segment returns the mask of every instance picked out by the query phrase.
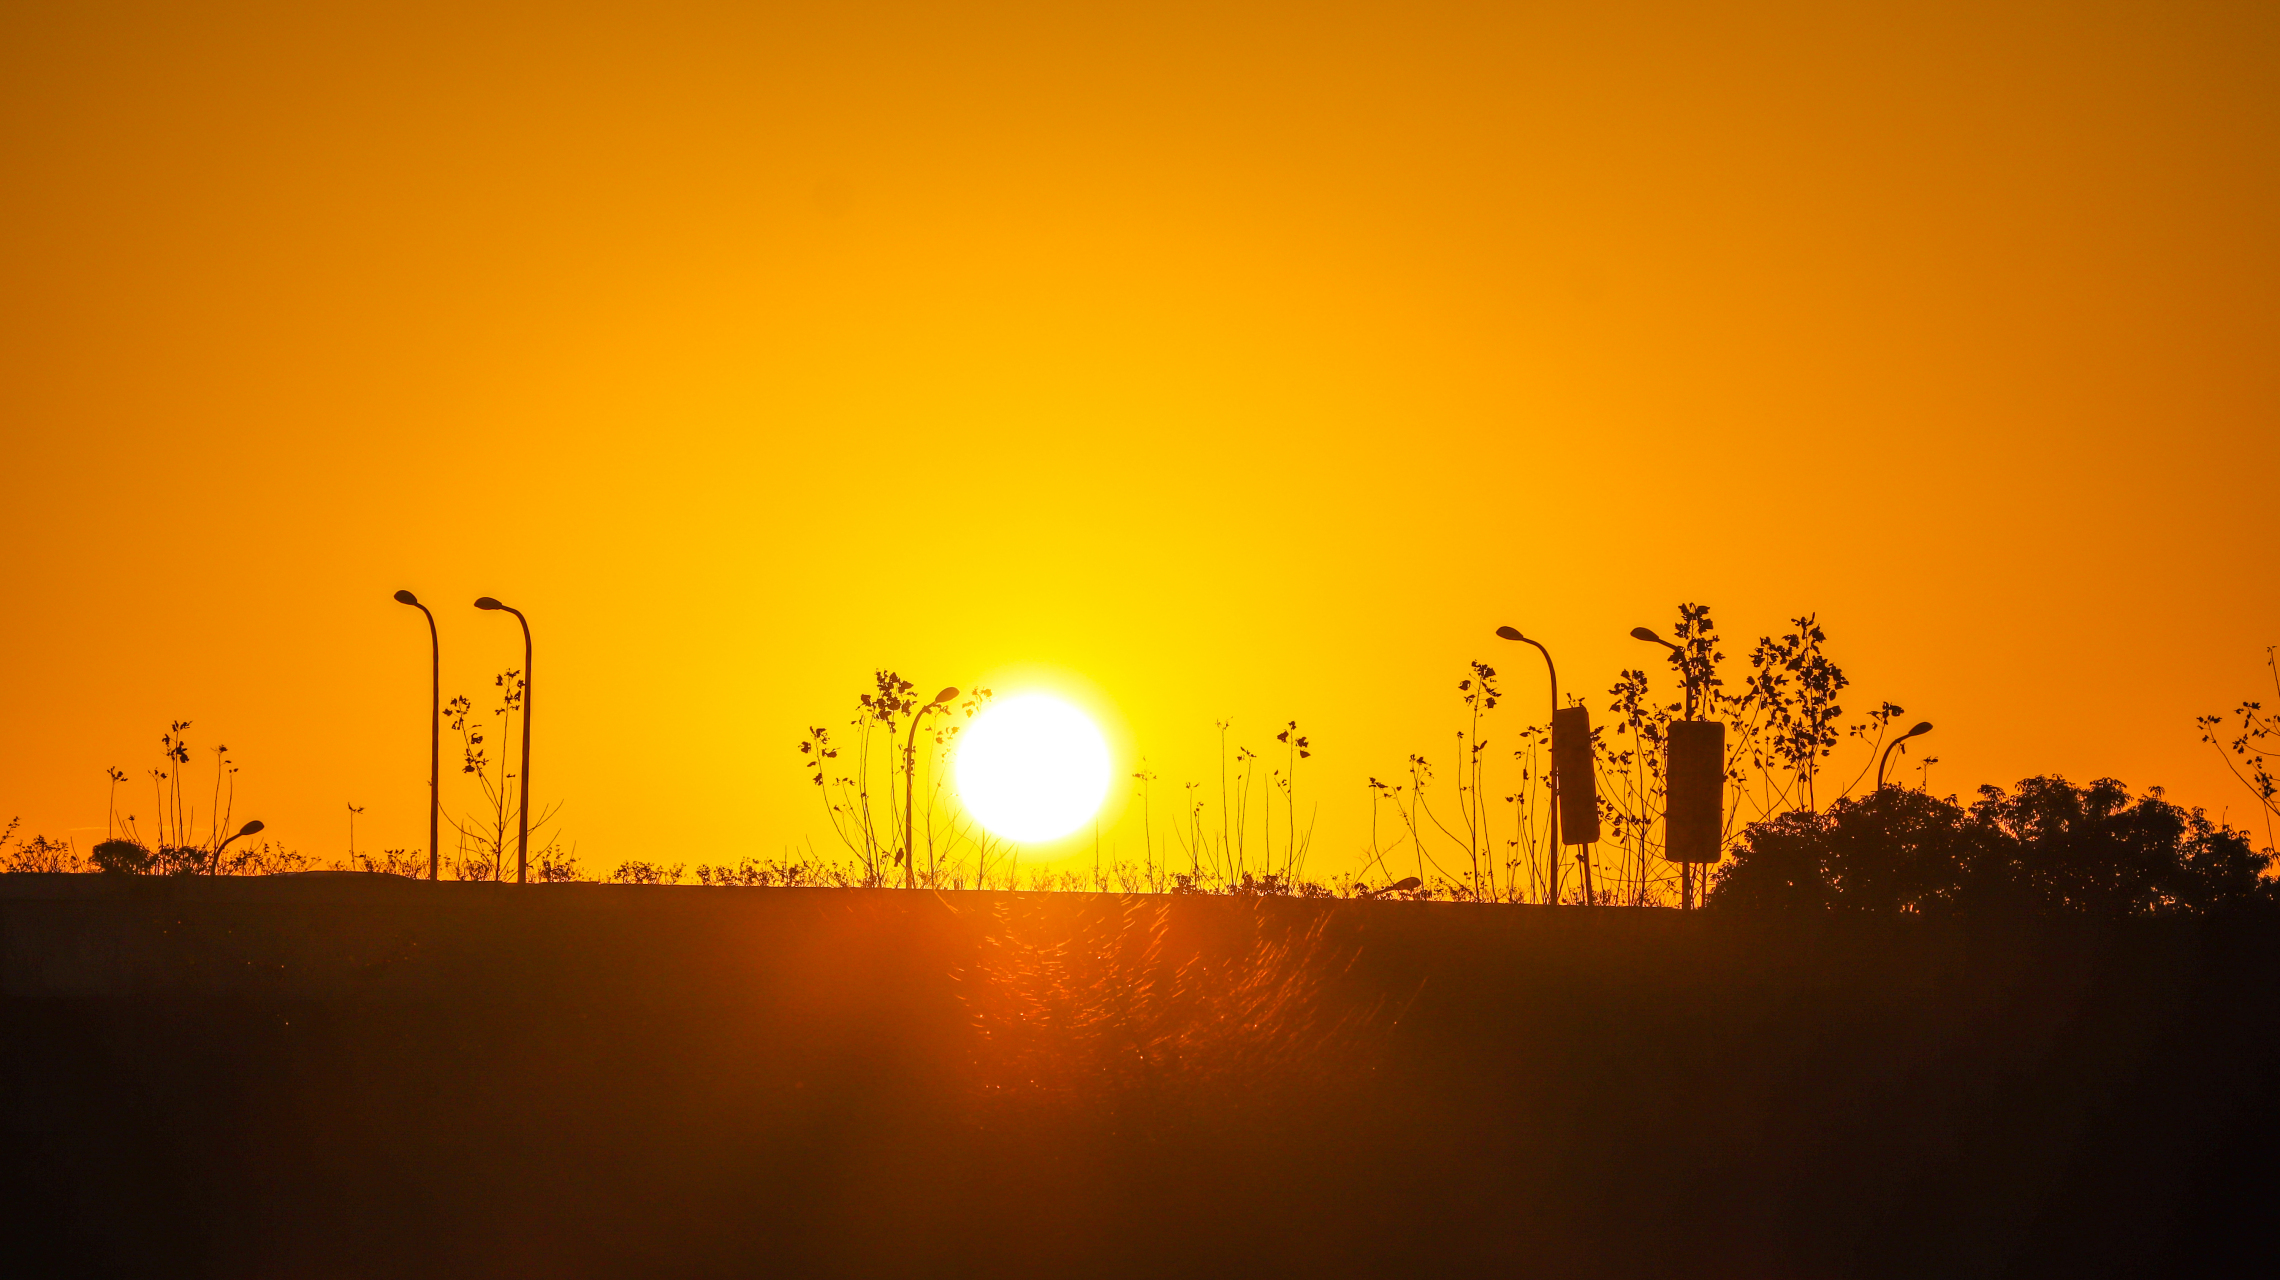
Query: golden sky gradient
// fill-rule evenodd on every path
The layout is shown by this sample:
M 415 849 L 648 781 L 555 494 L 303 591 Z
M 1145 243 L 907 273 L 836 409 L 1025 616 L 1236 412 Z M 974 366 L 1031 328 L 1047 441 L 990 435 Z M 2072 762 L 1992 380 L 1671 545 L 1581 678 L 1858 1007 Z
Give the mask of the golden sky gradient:
M 239 759 L 240 811 L 311 855 L 339 854 L 353 801 L 364 848 L 423 842 L 428 638 L 399 586 L 438 608 L 448 697 L 520 661 L 513 620 L 466 607 L 480 593 L 523 607 L 537 631 L 537 784 L 591 871 L 631 857 L 727 861 L 827 834 L 792 747 L 806 724 L 836 724 L 877 665 L 934 687 L 1060 671 L 1115 706 L 1120 737 L 1170 782 L 1205 774 L 1221 717 L 1254 746 L 1295 716 L 1319 748 L 1302 783 L 1321 804 L 1315 867 L 1345 870 L 1366 815 L 1362 779 L 1447 750 L 1465 660 L 1496 661 L 1519 708 L 1540 718 L 1541 670 L 1490 632 L 1506 621 L 1544 638 L 1593 702 L 1681 598 L 1712 603 L 1734 654 L 1796 612 L 1819 610 L 1858 707 L 1887 698 L 1937 723 L 1938 791 L 2052 771 L 2170 786 L 2173 799 L 2247 812 L 2191 721 L 2259 691 L 2280 620 L 2270 548 L 2280 456 L 2280 7 L 1881 5 L 190 6 L 5 5 L 0 20 L 0 457 L 6 471 L 0 810 L 47 834 L 101 838 L 105 766 L 148 768 L 169 718 Z

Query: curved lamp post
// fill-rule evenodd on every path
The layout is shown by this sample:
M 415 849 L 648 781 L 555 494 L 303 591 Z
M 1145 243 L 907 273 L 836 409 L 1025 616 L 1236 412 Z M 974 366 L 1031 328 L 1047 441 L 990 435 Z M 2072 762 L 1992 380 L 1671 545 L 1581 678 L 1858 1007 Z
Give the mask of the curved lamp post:
M 955 687 L 948 687 L 939 692 L 933 700 L 915 712 L 906 739 L 905 763 L 906 775 L 905 844 L 906 888 L 915 888 L 914 809 L 915 785 L 915 734 L 920 721 L 929 712 L 936 710 L 956 698 L 960 691 Z
M 1557 905 L 1559 901 L 1560 857 L 1561 850 L 1559 816 L 1559 780 L 1555 767 L 1551 779 L 1552 802 L 1549 821 L 1550 845 L 1548 856 L 1547 905 Z M 1498 627 L 1496 635 L 1506 640 L 1528 644 L 1536 648 L 1545 660 L 1550 681 L 1552 711 L 1556 714 L 1559 708 L 1556 669 L 1548 649 L 1539 642 L 1527 637 L 1516 628 L 1507 625 Z
M 1928 721 L 1918 723 L 1886 746 L 1879 759 L 1876 787 L 1876 791 L 1880 792 L 1884 789 L 1886 768 L 1892 750 L 1905 741 L 1932 731 L 1933 725 Z
M 440 770 L 440 647 L 434 615 L 408 590 L 398 590 L 393 597 L 399 603 L 418 608 L 426 616 L 431 635 L 431 754 L 429 847 L 431 882 L 439 878 L 439 847 L 438 843 L 440 800 L 439 784 Z
M 516 617 L 522 628 L 525 645 L 523 725 L 522 730 L 520 786 L 518 805 L 518 884 L 527 883 L 527 855 L 532 693 L 532 643 L 527 619 L 520 611 L 486 595 L 473 602 L 476 608 L 491 611 L 505 611 Z
M 228 846 L 237 839 L 260 832 L 264 829 L 264 823 L 258 820 L 251 820 L 244 824 L 237 832 L 226 839 L 214 851 L 211 862 L 213 871 L 217 874 L 221 856 Z

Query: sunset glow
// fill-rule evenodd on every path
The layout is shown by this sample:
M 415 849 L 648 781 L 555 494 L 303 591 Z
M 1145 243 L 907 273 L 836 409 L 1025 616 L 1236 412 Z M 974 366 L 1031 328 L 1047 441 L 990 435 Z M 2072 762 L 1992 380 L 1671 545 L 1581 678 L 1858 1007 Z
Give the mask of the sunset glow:
M 2280 2 L 1041 3 L 14 1 L 0 17 L 0 1066 L 11 1273 L 158 1275 L 829 1275 L 1784 1276 L 2257 1274 L 2279 1237 L 2280 814 Z

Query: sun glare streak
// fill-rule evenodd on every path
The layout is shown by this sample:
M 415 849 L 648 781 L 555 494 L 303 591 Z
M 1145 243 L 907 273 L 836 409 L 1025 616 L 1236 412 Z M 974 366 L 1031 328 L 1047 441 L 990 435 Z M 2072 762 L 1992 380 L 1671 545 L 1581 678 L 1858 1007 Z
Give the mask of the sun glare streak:
M 1099 729 L 1079 709 L 1051 695 L 1031 694 L 1008 699 L 983 711 L 961 734 L 954 767 L 958 797 L 975 819 L 996 836 L 1023 843 L 1041 843 L 1071 834 L 1094 816 L 1106 795 L 1110 773 L 1109 749 Z

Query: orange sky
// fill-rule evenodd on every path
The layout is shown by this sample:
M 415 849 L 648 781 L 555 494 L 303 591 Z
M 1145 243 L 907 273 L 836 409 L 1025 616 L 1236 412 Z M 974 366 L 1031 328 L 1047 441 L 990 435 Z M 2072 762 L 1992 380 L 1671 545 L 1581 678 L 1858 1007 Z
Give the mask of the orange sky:
M 1885 697 L 1937 722 L 1938 790 L 2045 771 L 2112 776 L 2245 813 L 2191 719 L 2260 692 L 2280 619 L 2270 559 L 2280 352 L 2280 9 L 2236 6 L 1109 6 L 429 6 L 14 5 L 0 11 L 0 451 L 6 482 L 0 809 L 51 835 L 101 835 L 105 765 L 147 768 L 170 717 L 235 748 L 241 805 L 304 853 L 338 855 L 350 801 L 366 807 L 359 845 L 418 845 L 424 835 L 426 633 L 399 586 L 438 604 L 448 695 L 520 659 L 513 621 L 465 607 L 486 592 L 526 609 L 538 633 L 536 778 L 591 871 L 631 857 L 729 861 L 826 832 L 792 747 L 804 725 L 838 722 L 875 665 L 932 688 L 1031 667 L 1088 681 L 1167 780 L 1204 776 L 1220 717 L 1255 744 L 1296 716 L 1317 742 L 1318 870 L 1351 866 L 1367 776 L 1446 749 L 1463 662 L 1489 657 L 1533 712 L 1541 674 L 1489 633 L 1511 621 L 1552 644 L 1571 688 L 1603 689 L 1680 598 L 1713 603 L 1734 652 L 1796 611 L 1819 610 L 1860 706 Z

